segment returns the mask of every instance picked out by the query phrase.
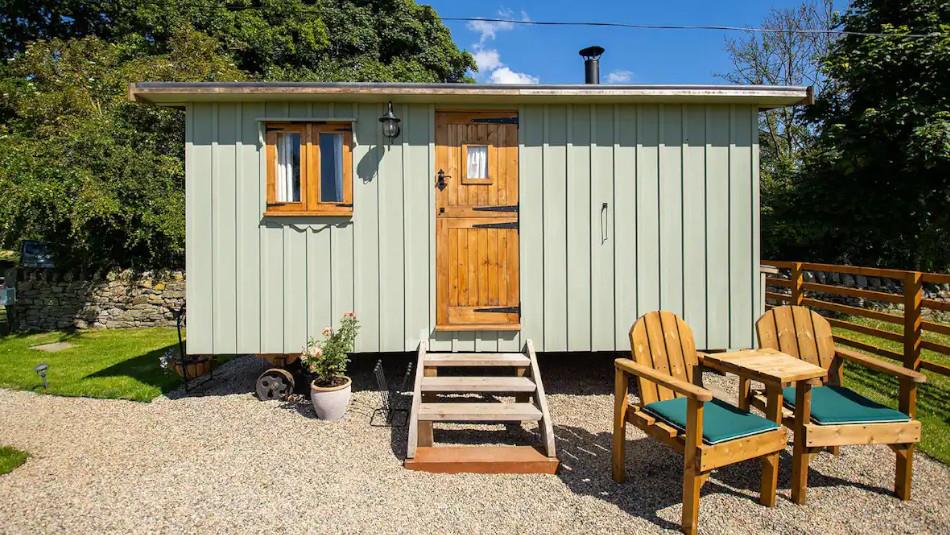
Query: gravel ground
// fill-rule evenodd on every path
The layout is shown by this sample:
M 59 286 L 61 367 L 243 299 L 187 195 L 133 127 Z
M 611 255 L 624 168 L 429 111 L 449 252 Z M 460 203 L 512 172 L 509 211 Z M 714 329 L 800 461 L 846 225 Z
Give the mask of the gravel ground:
M 562 467 L 558 475 L 435 475 L 402 469 L 407 429 L 369 425 L 380 398 L 372 389 L 372 358 L 358 359 L 353 400 L 345 420 L 331 424 L 316 420 L 307 404 L 257 401 L 250 392 L 262 365 L 250 356 L 230 361 L 219 370 L 219 378 L 190 397 L 177 392 L 148 404 L 48 396 L 0 389 L 0 442 L 31 452 L 26 464 L 0 479 L 0 533 L 231 533 L 265 529 L 278 532 L 389 533 L 643 533 L 679 529 L 681 457 L 629 427 L 626 484 L 616 484 L 610 478 L 611 364 L 608 357 L 541 357 Z M 770 510 L 756 504 L 760 471 L 757 460 L 716 471 L 704 487 L 700 515 L 701 533 L 848 533 L 853 532 L 950 533 L 950 469 L 920 454 L 915 465 L 913 501 L 903 504 L 889 494 L 894 474 L 894 455 L 885 447 L 844 447 L 840 459 L 823 452 L 811 463 L 809 504 L 798 507 L 789 501 L 790 446 L 782 457 L 778 505 Z M 436 442 L 474 443 L 488 435 L 495 442 L 537 440 L 534 426 L 498 426 L 478 434 L 458 426 L 436 428 Z M 706 386 L 734 400 L 735 383 L 709 374 Z M 409 359 L 387 358 L 389 382 L 396 384 Z

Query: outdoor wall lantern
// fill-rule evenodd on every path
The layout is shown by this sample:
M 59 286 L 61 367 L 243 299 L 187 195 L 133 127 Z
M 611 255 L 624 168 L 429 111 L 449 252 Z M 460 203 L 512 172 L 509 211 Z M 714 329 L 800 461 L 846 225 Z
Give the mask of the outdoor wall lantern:
M 391 140 L 399 136 L 400 132 L 400 128 L 399 124 L 401 120 L 394 114 L 392 102 L 389 101 L 386 113 L 379 117 L 379 120 L 382 126 L 383 135 Z

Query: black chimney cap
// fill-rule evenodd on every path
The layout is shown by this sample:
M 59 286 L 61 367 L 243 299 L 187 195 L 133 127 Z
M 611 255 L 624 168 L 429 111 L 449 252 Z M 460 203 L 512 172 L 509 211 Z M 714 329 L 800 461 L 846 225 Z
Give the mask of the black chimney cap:
M 579 54 L 586 59 L 597 59 L 606 51 L 603 47 L 594 45 L 583 49 L 579 51 Z

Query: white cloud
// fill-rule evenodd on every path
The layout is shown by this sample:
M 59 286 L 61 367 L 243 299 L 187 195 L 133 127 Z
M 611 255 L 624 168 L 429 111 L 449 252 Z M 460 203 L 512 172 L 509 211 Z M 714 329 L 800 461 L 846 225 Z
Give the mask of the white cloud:
M 633 78 L 633 72 L 628 70 L 616 70 L 609 72 L 606 78 L 606 83 L 625 83 L 630 82 Z
M 509 20 L 504 22 L 489 21 L 481 20 L 469 21 L 466 26 L 473 31 L 479 33 L 479 45 L 483 44 L 490 39 L 495 39 L 497 32 L 508 31 L 514 29 L 514 23 L 507 21 L 514 20 L 518 20 L 512 10 L 508 9 L 500 9 L 495 18 Z M 525 21 L 531 21 L 526 12 L 522 11 L 520 20 Z
M 470 21 L 466 26 L 479 34 L 479 41 L 473 44 L 473 54 L 478 70 L 477 79 L 497 84 L 536 84 L 540 81 L 538 77 L 523 73 L 514 71 L 503 62 L 497 49 L 484 47 L 487 41 L 494 40 L 499 32 L 512 30 L 516 24 L 512 22 Z M 531 21 L 526 12 L 522 11 L 519 20 L 511 9 L 500 9 L 497 13 L 497 18 L 509 21 L 516 20 Z
M 477 48 L 473 56 L 477 65 L 479 72 L 485 73 L 503 66 L 503 64 L 500 60 L 499 54 L 496 49 L 481 49 Z
M 525 73 L 516 72 L 505 66 L 501 66 L 491 72 L 490 81 L 491 83 L 500 84 L 535 84 L 539 83 L 539 78 Z

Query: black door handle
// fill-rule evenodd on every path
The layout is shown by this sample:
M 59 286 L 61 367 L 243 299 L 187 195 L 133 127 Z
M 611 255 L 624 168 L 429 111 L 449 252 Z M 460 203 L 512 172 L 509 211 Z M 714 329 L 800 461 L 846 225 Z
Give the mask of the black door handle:
M 448 174 L 447 176 L 441 168 L 437 173 L 437 186 L 440 190 L 444 190 L 447 185 L 446 179 L 451 178 Z

